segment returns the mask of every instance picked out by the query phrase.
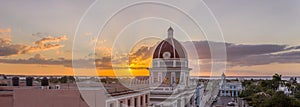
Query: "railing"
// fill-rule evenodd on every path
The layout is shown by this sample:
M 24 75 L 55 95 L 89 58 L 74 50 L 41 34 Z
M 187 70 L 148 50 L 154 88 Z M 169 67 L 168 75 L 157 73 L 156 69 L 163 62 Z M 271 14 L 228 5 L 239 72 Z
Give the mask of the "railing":
M 170 60 L 164 59 L 165 60 L 159 59 L 154 59 L 152 65 L 154 67 L 186 67 L 188 66 L 187 62 L 188 64 L 188 61 L 184 59 L 180 59 L 176 60 L 172 59 L 174 60 Z
M 178 92 L 178 88 L 172 87 L 150 87 L 151 91 L 151 93 L 152 93 L 156 94 L 154 93 L 159 94 L 168 94 L 177 93 Z

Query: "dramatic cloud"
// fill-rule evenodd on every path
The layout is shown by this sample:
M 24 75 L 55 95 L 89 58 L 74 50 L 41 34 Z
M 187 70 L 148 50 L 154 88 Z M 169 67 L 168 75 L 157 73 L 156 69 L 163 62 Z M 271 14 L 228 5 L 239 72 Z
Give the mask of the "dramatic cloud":
M 137 51 L 133 52 L 130 52 L 132 53 L 128 56 L 130 56 L 129 63 L 134 65 L 137 66 L 148 66 L 151 61 L 153 54 L 154 51 L 156 47 L 156 45 L 154 46 L 141 46 Z
M 300 63 L 300 51 L 291 51 L 293 52 L 289 52 L 277 54 L 272 54 L 256 55 L 244 57 L 237 60 L 234 60 L 230 61 L 232 66 L 245 66 L 262 65 L 274 63 Z
M 52 59 L 48 59 L 43 56 L 39 54 L 36 54 L 36 55 L 30 58 L 26 59 L 0 59 L 0 62 L 3 63 L 18 64 L 42 64 L 53 65 L 57 65 L 64 64 L 66 61 L 63 59 L 56 60 Z
M 48 59 L 44 56 L 40 54 L 37 54 L 32 57 L 25 59 L 0 59 L 0 63 L 18 64 L 31 64 L 48 65 L 61 65 L 66 67 L 83 68 L 91 68 L 95 67 L 100 68 L 112 68 L 111 63 L 111 58 L 109 57 L 104 57 L 100 59 L 92 60 L 94 59 L 78 59 L 74 60 L 61 58 L 52 59 Z M 74 65 L 76 66 L 72 66 L 72 62 Z
M 201 61 L 201 64 L 206 65 L 210 65 L 211 63 L 210 58 L 211 60 L 210 46 L 214 46 L 216 47 L 221 46 L 225 44 L 227 55 L 227 62 L 229 66 L 246 66 L 261 65 L 275 63 L 300 63 L 300 52 L 295 50 L 299 48 L 290 48 L 292 47 L 287 45 L 265 44 L 251 44 L 253 45 L 243 44 L 226 43 L 207 41 L 191 41 L 187 42 L 183 42 L 182 45 L 186 48 L 187 52 L 189 55 L 189 59 L 193 59 L 193 60 L 197 59 Z M 131 55 L 132 56 L 141 61 L 146 60 L 152 57 L 152 54 L 154 50 L 155 46 L 151 47 L 142 47 Z M 198 55 L 191 55 L 190 52 L 193 51 L 191 47 L 195 47 L 197 54 Z M 300 47 L 300 46 L 296 46 L 296 47 Z M 202 67 L 200 68 L 204 68 L 206 67 Z
M 245 44 L 241 44 L 225 43 L 227 51 L 227 63 L 229 67 L 236 66 L 249 66 L 262 65 L 274 63 L 300 63 L 300 51 L 295 48 L 289 48 L 292 47 L 287 45 L 265 44 L 249 45 Z M 124 65 L 124 63 L 133 64 L 137 66 L 148 66 L 151 61 L 152 55 L 156 47 L 156 45 L 152 46 L 143 46 L 139 47 L 136 51 L 132 52 L 128 55 L 123 55 L 118 57 L 110 56 L 110 55 L 98 57 L 95 60 L 87 58 L 85 59 L 77 59 L 73 60 L 73 64 L 80 68 L 89 68 L 93 67 L 102 68 L 112 68 L 113 65 Z M 209 45 L 218 45 L 223 44 L 219 42 L 201 41 L 193 41 L 191 42 L 183 42 L 183 44 L 189 54 L 191 47 L 195 46 L 197 50 L 197 55 L 189 55 L 189 59 L 193 62 L 189 65 L 193 66 L 200 63 L 201 70 L 210 70 L 211 60 Z M 62 65 L 68 67 L 72 67 L 72 60 L 70 59 L 59 58 L 55 59 L 48 59 L 44 57 L 37 53 L 34 57 L 26 59 L 0 59 L 0 63 L 7 63 L 30 64 L 39 64 Z M 0 55 L 5 55 L 20 54 L 20 52 L 34 52 L 32 51 L 19 51 L 22 50 L 30 50 L 34 46 L 30 46 L 18 45 L 13 45 L 8 41 L 0 39 L 1 46 L 0 50 Z M 36 47 L 40 47 L 40 50 L 50 49 L 46 45 L 52 42 L 58 42 L 62 40 L 66 40 L 66 37 L 57 37 L 59 38 L 47 37 L 35 42 Z M 225 63 L 223 62 L 215 62 L 218 63 Z M 129 62 L 123 62 L 127 60 Z M 50 45 L 55 45 L 54 43 Z
M 213 45 L 218 47 L 219 46 L 223 46 L 220 44 L 225 44 L 226 49 L 227 53 L 227 59 L 232 60 L 232 59 L 236 59 L 247 56 L 256 55 L 266 54 L 288 50 L 287 47 L 287 45 L 277 45 L 267 44 L 249 45 L 242 44 L 224 43 L 207 41 L 194 41 L 190 42 L 184 42 L 183 45 L 188 48 L 186 49 L 191 52 L 191 48 L 188 47 L 196 46 L 195 47 L 199 57 L 199 59 L 207 59 L 211 58 L 210 48 L 209 47 Z M 190 56 L 190 58 L 194 58 L 197 56 Z
M 1 37 L 0 40 L 0 56 L 7 56 L 20 54 L 24 54 L 31 53 L 35 52 L 48 50 L 60 48 L 65 46 L 57 43 L 66 40 L 67 40 L 67 38 L 66 36 L 54 37 L 49 36 L 45 38 L 43 38 L 35 42 L 33 46 L 24 44 L 12 44 L 11 39 L 9 38 Z

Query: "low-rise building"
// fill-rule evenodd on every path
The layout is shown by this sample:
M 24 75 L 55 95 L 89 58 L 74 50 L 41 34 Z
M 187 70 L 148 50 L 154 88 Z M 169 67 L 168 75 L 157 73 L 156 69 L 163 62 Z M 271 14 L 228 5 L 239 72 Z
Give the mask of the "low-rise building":
M 242 84 L 241 82 L 237 81 L 233 81 L 227 82 L 226 77 L 227 76 L 223 73 L 221 77 L 220 87 L 219 96 L 224 96 L 233 97 L 237 97 L 242 90 L 243 89 Z
M 289 95 L 293 92 L 286 86 L 281 84 L 278 86 L 277 92 L 278 91 L 283 91 L 285 93 L 283 94 Z
M 6 107 L 125 107 L 129 106 L 140 107 L 148 107 L 150 101 L 149 99 L 150 93 L 147 82 L 135 82 L 129 86 L 125 86 L 119 83 L 108 84 L 100 83 L 104 85 L 99 86 L 99 82 L 84 81 L 76 84 L 75 83 L 55 84 L 49 84 L 49 86 L 41 86 L 41 84 L 37 85 L 29 86 L 24 85 L 18 86 L 0 86 L 0 105 Z

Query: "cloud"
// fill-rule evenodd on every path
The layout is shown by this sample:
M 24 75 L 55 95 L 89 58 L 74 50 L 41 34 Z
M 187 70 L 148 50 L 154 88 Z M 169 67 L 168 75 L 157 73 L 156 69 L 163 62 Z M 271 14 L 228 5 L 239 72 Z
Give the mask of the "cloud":
M 264 65 L 274 63 L 300 63 L 300 51 L 295 48 L 291 48 L 287 45 L 267 44 L 253 44 L 251 45 L 247 44 L 243 44 L 225 43 L 227 51 L 227 63 L 229 67 L 238 66 L 247 66 Z M 96 67 L 99 68 L 112 68 L 112 64 L 121 65 L 125 63 L 138 65 L 147 67 L 152 58 L 152 54 L 156 47 L 156 45 L 151 46 L 142 46 L 133 52 L 128 55 L 123 54 L 118 57 L 107 55 L 98 57 L 94 60 L 89 58 L 83 59 L 74 59 L 73 63 L 79 66 L 75 67 L 86 68 Z M 20 54 L 20 52 L 29 53 L 35 51 L 23 51 L 26 50 L 44 50 L 51 49 L 52 45 L 56 45 L 61 46 L 57 44 L 50 44 L 53 42 L 58 42 L 66 39 L 66 37 L 57 37 L 59 38 L 48 37 L 35 42 L 35 46 L 39 48 L 40 49 L 33 48 L 34 46 L 22 45 L 12 45 L 9 41 L 5 41 L 0 39 L 1 48 L 0 55 L 5 55 Z M 203 41 L 191 41 L 189 42 L 183 42 L 184 48 L 185 46 L 188 54 L 192 49 L 188 47 L 196 46 L 197 55 L 200 57 L 194 56 L 189 56 L 189 59 L 193 62 L 190 66 L 194 66 L 199 63 L 202 70 L 209 70 L 211 67 L 211 59 L 209 45 L 218 45 L 223 44 L 219 42 Z M 59 58 L 55 59 L 48 59 L 39 54 L 34 55 L 36 56 L 26 59 L 0 59 L 0 63 L 7 63 L 30 64 L 39 64 L 62 65 L 68 67 L 72 67 L 72 60 L 70 59 Z M 226 63 L 224 62 L 215 62 L 218 63 Z M 107 51 L 110 49 L 106 49 L 102 48 Z M 127 60 L 130 62 L 123 62 Z M 46 45 L 49 44 L 50 48 Z
M 225 44 L 227 55 L 227 62 L 229 66 L 248 66 L 261 65 L 275 63 L 300 63 L 300 52 L 295 50 L 299 48 L 289 48 L 292 47 L 288 45 L 268 44 L 243 44 L 225 43 L 209 41 L 188 41 L 186 42 L 182 42 L 183 46 L 186 48 L 189 58 L 194 60 L 196 59 L 200 60 L 204 60 L 209 63 L 207 63 L 201 62 L 201 68 L 209 68 L 211 67 L 207 67 L 211 64 L 211 55 L 209 46 L 214 44 L 214 47 L 218 47 L 223 45 Z M 155 47 L 156 46 L 151 46 L 153 47 L 142 47 L 132 54 L 131 56 L 135 57 L 136 61 L 136 62 L 146 60 L 149 58 L 152 58 L 152 54 Z M 198 55 L 190 55 L 190 51 L 191 52 L 195 49 L 190 47 L 195 47 L 197 54 Z M 300 47 L 300 46 L 296 46 L 296 47 Z
M 49 59 L 44 56 L 40 54 L 35 54 L 35 55 L 29 58 L 25 59 L 0 59 L 0 63 L 17 64 L 31 64 L 48 65 L 59 65 L 67 67 L 82 68 L 95 68 L 93 67 L 102 68 L 112 68 L 111 59 L 110 57 L 103 57 L 99 59 L 94 60 L 92 59 L 77 59 L 73 60 L 69 59 L 61 58 L 52 59 L 52 58 Z M 74 67 L 72 64 L 72 63 L 75 65 Z
M 234 66 L 247 66 L 260 65 L 264 65 L 274 63 L 300 63 L 300 51 L 293 51 L 284 53 L 276 54 L 267 54 L 261 55 L 249 56 L 242 58 L 238 60 L 235 60 L 231 61 L 231 65 Z
M 42 46 L 47 43 L 52 42 L 59 42 L 65 40 L 67 40 L 67 37 L 66 36 L 62 36 L 54 38 L 55 37 L 47 36 L 49 37 L 43 38 L 35 42 L 35 44 L 40 45 L 38 46 Z
M 137 51 L 133 52 L 130 53 L 129 58 L 129 64 L 134 64 L 136 66 L 146 66 L 150 65 L 147 63 L 151 62 L 151 61 L 153 54 L 153 53 L 155 49 L 156 45 L 152 46 L 141 46 Z
M 185 42 L 183 43 L 184 47 L 186 47 L 187 51 L 191 51 L 191 48 L 188 47 L 196 46 L 195 47 L 199 57 L 197 58 L 202 59 L 207 59 L 211 58 L 210 47 L 208 46 L 213 45 L 216 47 L 221 46 L 224 44 L 225 44 L 226 49 L 227 53 L 227 57 L 229 60 L 233 59 L 237 59 L 242 57 L 254 55 L 268 54 L 271 53 L 284 51 L 288 50 L 287 47 L 287 45 L 266 44 L 261 44 L 251 45 L 243 44 L 225 43 L 208 41 L 194 41 L 190 42 Z M 196 56 L 189 56 L 192 58 L 196 58 Z
M 1 64 L 2 63 L 17 64 L 40 64 L 55 65 L 60 65 L 66 62 L 64 61 L 66 60 L 58 59 L 60 60 L 48 59 L 40 54 L 36 54 L 36 55 L 30 58 L 26 59 L 0 59 Z
M 230 66 L 247 66 L 262 65 L 274 63 L 300 63 L 300 52 L 295 50 L 298 48 L 290 48 L 292 47 L 287 45 L 269 44 L 251 44 L 253 45 L 245 44 L 224 43 L 226 48 L 227 54 L 227 64 Z M 187 46 L 187 51 L 190 51 L 190 47 L 194 45 L 195 46 L 197 50 L 196 50 L 199 57 L 198 58 L 200 60 L 210 59 L 210 52 L 209 45 L 215 45 L 217 46 L 223 43 L 218 42 L 204 41 L 203 41 L 194 41 L 190 42 L 184 42 L 183 44 L 186 48 Z M 190 60 L 191 59 L 197 58 L 196 56 L 190 56 Z M 296 46 L 296 47 L 300 47 L 300 46 Z
M 7 56 L 20 54 L 24 54 L 36 52 L 42 51 L 56 49 L 65 46 L 57 43 L 68 39 L 67 38 L 66 36 L 53 37 L 49 36 L 44 38 L 43 38 L 35 42 L 33 46 L 24 44 L 12 44 L 12 40 L 9 38 L 1 37 L 0 40 L 0 56 Z
M 10 28 L 2 29 L 0 27 L 0 37 L 2 38 L 6 38 L 6 39 L 10 38 L 11 34 L 11 29 Z

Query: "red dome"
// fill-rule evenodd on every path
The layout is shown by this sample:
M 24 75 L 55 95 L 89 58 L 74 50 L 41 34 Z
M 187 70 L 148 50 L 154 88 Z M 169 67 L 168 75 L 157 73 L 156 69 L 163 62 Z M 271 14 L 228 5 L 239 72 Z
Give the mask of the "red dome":
M 181 45 L 179 41 L 178 41 L 172 37 L 170 39 L 170 37 L 166 39 L 159 43 L 159 44 L 156 48 L 153 55 L 153 59 L 158 58 L 187 58 L 186 52 L 185 48 Z

